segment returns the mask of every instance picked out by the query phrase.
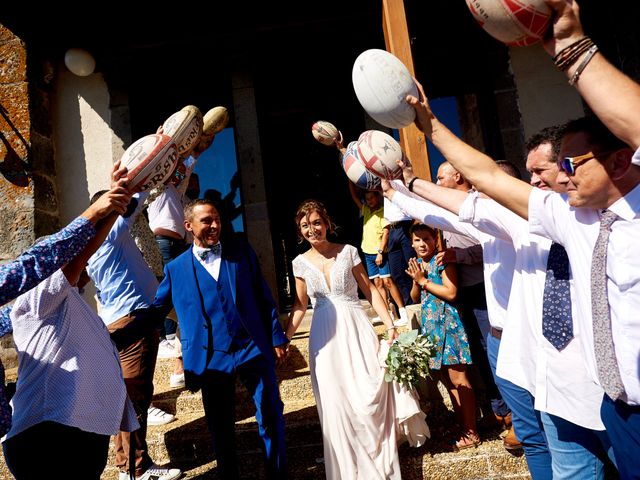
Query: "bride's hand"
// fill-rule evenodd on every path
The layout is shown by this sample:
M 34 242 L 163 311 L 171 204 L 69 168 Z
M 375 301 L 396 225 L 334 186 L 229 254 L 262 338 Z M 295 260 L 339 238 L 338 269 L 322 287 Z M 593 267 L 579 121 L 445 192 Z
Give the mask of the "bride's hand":
M 389 330 L 388 331 L 388 338 L 387 342 L 390 347 L 398 336 L 398 333 L 396 328 L 394 328 Z

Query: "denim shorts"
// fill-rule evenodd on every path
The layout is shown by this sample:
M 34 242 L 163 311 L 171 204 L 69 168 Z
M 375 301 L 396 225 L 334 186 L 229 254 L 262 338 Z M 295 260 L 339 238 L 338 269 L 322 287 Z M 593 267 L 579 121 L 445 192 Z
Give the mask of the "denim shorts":
M 378 277 L 383 278 L 390 277 L 390 271 L 388 262 L 388 258 L 387 254 L 383 254 L 383 260 L 380 266 L 377 265 L 375 261 L 378 254 L 369 254 L 365 253 L 364 256 L 365 256 L 366 266 L 369 278 L 372 279 Z

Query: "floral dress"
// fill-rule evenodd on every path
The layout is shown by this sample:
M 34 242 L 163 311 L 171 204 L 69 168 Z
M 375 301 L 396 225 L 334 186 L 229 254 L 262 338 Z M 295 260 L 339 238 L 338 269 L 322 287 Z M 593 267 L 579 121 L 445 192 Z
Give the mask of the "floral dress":
M 469 342 L 457 309 L 452 305 L 430 293 L 421 291 L 421 333 L 430 337 L 432 342 L 435 346 L 436 351 L 434 357 L 430 359 L 430 369 L 440 370 L 442 365 L 472 364 Z M 437 266 L 434 254 L 425 270 L 426 277 L 435 284 L 442 285 L 442 272 L 446 266 Z

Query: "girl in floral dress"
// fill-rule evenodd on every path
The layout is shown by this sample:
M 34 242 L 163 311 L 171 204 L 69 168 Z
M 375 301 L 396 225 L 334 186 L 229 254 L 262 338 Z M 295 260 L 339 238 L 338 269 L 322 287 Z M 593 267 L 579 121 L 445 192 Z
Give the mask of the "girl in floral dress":
M 415 224 L 410 231 L 413 246 L 418 258 L 411 259 L 406 273 L 413 278 L 412 299 L 416 302 L 421 301 L 421 333 L 429 336 L 436 348 L 436 354 L 430 361 L 430 370 L 435 371 L 442 371 L 441 378 L 448 390 L 459 422 L 463 429 L 462 434 L 452 447 L 456 450 L 475 447 L 480 444 L 476 426 L 476 402 L 474 393 L 466 373 L 466 365 L 471 364 L 471 356 L 467 336 L 457 310 L 451 303 L 455 300 L 457 293 L 457 277 L 455 264 L 436 265 L 436 231 L 424 224 Z

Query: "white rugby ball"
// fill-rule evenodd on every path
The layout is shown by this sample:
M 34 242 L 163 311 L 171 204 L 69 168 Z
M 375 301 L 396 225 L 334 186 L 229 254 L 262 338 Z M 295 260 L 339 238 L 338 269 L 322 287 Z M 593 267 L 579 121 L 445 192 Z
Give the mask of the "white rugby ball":
M 352 73 L 352 81 L 357 98 L 364 109 L 374 120 L 386 127 L 400 129 L 408 126 L 415 120 L 415 110 L 406 101 L 406 96 L 410 94 L 418 98 L 418 89 L 408 69 L 398 58 L 386 51 L 378 49 L 370 49 L 360 54 L 354 62 Z
M 350 181 L 360 188 L 367 190 L 378 190 L 380 187 L 380 178 L 374 175 L 366 169 L 362 161 L 359 157 L 357 146 L 357 142 L 353 141 L 348 146 L 342 158 L 342 166 Z
M 466 0 L 466 4 L 475 19 L 485 31 L 498 40 L 508 45 L 519 46 L 526 46 L 539 42 L 544 36 L 550 25 L 552 13 L 551 9 L 541 0 Z
M 127 179 L 130 188 L 137 187 L 141 191 L 150 189 L 165 182 L 168 177 L 172 174 L 177 164 L 179 156 L 176 144 L 170 136 L 165 134 L 153 134 L 142 137 L 132 144 L 124 153 L 121 160 L 121 166 L 128 168 Z
M 163 124 L 163 133 L 172 137 L 178 149 L 179 155 L 184 158 L 188 156 L 199 142 L 203 129 L 203 120 L 202 115 L 199 109 L 193 105 L 189 105 L 169 117 Z
M 217 106 L 207 111 L 203 118 L 203 132 L 198 146 L 196 150 L 199 154 L 200 153 L 210 146 L 216 134 L 223 130 L 227 126 L 229 119 L 228 110 L 222 106 Z
M 329 122 L 321 120 L 317 120 L 312 126 L 311 131 L 314 138 L 319 142 L 324 145 L 329 146 L 333 145 L 342 136 L 338 130 L 334 125 Z
M 369 130 L 362 133 L 357 142 L 357 146 L 359 157 L 367 169 L 374 174 L 387 180 L 400 178 L 402 174 L 402 169 L 396 162 L 403 159 L 403 153 L 401 147 L 395 139 L 386 133 L 376 130 Z

